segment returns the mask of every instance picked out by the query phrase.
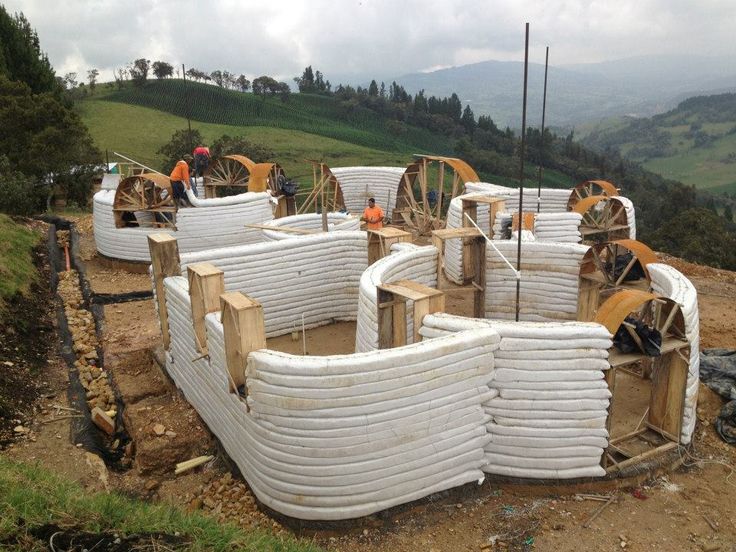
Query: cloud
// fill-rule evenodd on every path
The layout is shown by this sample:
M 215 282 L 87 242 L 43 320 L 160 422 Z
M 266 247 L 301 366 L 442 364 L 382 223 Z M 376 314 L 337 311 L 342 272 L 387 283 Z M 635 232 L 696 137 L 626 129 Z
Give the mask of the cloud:
M 22 11 L 39 33 L 41 44 L 59 74 L 74 70 L 81 76 L 94 66 L 109 80 L 113 70 L 139 57 L 196 67 L 202 70 L 226 69 L 252 77 L 267 74 L 288 81 L 310 63 L 329 78 L 331 74 L 360 78 L 394 76 L 429 68 L 466 64 L 490 59 L 523 60 L 524 22 L 531 22 L 530 60 L 543 62 L 545 45 L 551 46 L 551 64 L 590 62 L 650 54 L 736 55 L 736 42 L 732 39 L 736 2 L 729 0 L 621 0 L 615 3 L 602 0 L 496 0 L 407 0 L 400 2 L 385 0 L 236 1 L 152 0 L 107 1 L 71 0 L 56 4 L 43 0 L 5 0 L 7 11 Z

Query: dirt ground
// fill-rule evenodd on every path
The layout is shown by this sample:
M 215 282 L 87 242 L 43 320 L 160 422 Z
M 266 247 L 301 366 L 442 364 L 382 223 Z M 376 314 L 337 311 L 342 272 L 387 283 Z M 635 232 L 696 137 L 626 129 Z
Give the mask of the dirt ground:
M 489 477 L 481 486 L 471 485 L 355 521 L 320 528 L 274 518 L 295 533 L 334 551 L 364 551 L 431 552 L 507 550 L 608 550 L 736 551 L 736 475 L 736 448 L 722 442 L 711 425 L 723 401 L 701 385 L 699 420 L 692 448 L 679 461 L 680 467 L 673 472 L 575 486 L 508 484 Z M 68 442 L 69 429 L 65 399 L 66 371 L 60 360 L 52 355 L 48 362 L 46 398 L 41 399 L 29 432 L 3 454 L 29 461 L 36 461 L 93 489 L 118 489 L 155 500 L 164 500 L 199 509 L 247 527 L 259 526 L 279 532 L 285 529 L 260 509 L 240 477 L 229 475 L 232 465 L 214 444 L 196 452 L 213 454 L 216 458 L 206 466 L 177 477 L 170 471 L 142 474 L 134 467 L 122 473 L 108 471 L 96 458 Z M 138 392 L 134 404 L 152 409 L 151 424 L 172 419 L 160 414 L 175 403 L 185 418 L 193 412 L 141 350 L 148 350 L 159 344 L 158 322 L 151 299 L 105 306 L 104 353 L 112 359 L 128 356 L 119 369 L 129 389 L 154 387 L 155 393 Z M 664 259 L 687 275 L 698 289 L 701 314 L 701 347 L 736 347 L 736 273 L 702 267 L 669 257 Z M 146 274 L 132 274 L 101 264 L 94 252 L 90 224 L 82 217 L 82 255 L 93 290 L 99 293 L 150 290 L 150 280 Z M 355 334 L 355 323 L 340 323 L 307 331 L 306 349 L 309 354 L 352 353 Z M 646 407 L 647 383 L 625 373 L 617 383 L 627 388 L 626 405 L 616 410 L 632 411 L 629 416 L 614 420 L 614 433 L 636 426 Z M 285 352 L 302 353 L 302 334 L 269 339 L 268 346 Z M 447 297 L 447 312 L 468 314 L 473 297 L 456 293 Z M 237 512 L 223 511 L 224 495 L 239 497 Z M 591 517 L 603 507 L 592 522 Z

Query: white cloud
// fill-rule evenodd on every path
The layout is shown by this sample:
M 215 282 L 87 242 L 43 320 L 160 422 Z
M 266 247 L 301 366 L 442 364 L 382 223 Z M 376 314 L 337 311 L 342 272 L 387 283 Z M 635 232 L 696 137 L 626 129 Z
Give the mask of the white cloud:
M 220 68 L 254 77 L 265 73 L 287 81 L 309 63 L 326 75 L 393 76 L 428 68 L 467 64 L 487 59 L 522 60 L 524 23 L 531 22 L 530 60 L 543 62 L 545 45 L 551 46 L 551 64 L 590 62 L 649 54 L 671 54 L 736 55 L 736 42 L 732 37 L 736 14 L 736 3 L 731 0 L 621 0 L 615 3 L 608 0 L 498 0 L 492 3 L 485 0 L 359 0 L 261 1 L 213 0 L 209 2 L 190 0 L 135 0 L 98 2 L 89 0 L 67 0 L 60 4 L 43 0 L 5 0 L 7 11 L 22 11 L 37 30 L 43 47 L 58 73 L 77 71 L 81 77 L 89 68 L 99 68 L 103 78 L 111 78 L 114 69 L 141 57 L 210 70 Z

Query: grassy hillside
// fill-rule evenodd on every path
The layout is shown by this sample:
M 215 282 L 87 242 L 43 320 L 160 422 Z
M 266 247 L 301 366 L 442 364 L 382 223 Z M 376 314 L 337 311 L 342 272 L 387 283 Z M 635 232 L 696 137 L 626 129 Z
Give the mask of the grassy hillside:
M 4 236 L 0 244 L 0 319 L 5 302 L 16 294 L 28 292 L 33 281 L 36 277 L 36 270 L 33 263 L 32 251 L 39 241 L 40 235 L 21 224 L 16 223 L 8 216 L 0 213 L 0 235 Z
M 625 124 L 614 120 L 589 131 L 583 140 L 585 144 L 600 149 L 613 149 L 630 159 L 642 163 L 644 167 L 653 172 L 716 193 L 736 193 L 736 94 L 720 94 L 722 95 L 694 97 L 679 104 L 677 108 L 649 119 L 629 119 Z

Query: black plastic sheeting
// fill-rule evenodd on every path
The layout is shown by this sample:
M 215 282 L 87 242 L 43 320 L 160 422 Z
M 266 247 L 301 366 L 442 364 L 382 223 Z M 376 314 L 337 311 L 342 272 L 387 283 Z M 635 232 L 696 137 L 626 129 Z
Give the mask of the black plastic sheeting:
M 661 355 L 661 349 L 662 337 L 659 331 L 630 316 L 623 321 L 634 327 L 634 331 L 639 338 L 643 346 L 645 354 L 652 357 L 657 357 Z M 619 349 L 622 353 L 631 353 L 640 351 L 639 346 L 629 332 L 625 325 L 621 324 L 614 336 L 613 341 L 614 346 Z
M 119 429 L 113 438 L 119 443 L 115 449 L 107 445 L 103 435 L 91 420 L 91 415 L 86 399 L 86 391 L 81 383 L 78 370 L 75 365 L 76 355 L 73 350 L 73 341 L 64 310 L 63 301 L 57 291 L 59 280 L 58 273 L 66 270 L 65 252 L 57 245 L 56 230 L 68 230 L 70 234 L 70 267 L 77 271 L 84 305 L 93 315 L 97 336 L 101 338 L 104 315 L 102 303 L 93 301 L 93 294 L 83 265 L 79 260 L 79 236 L 73 224 L 66 220 L 55 216 L 43 215 L 40 219 L 50 224 L 47 240 L 48 255 L 51 267 L 50 276 L 52 289 L 55 293 L 55 308 L 57 316 L 60 354 L 67 364 L 69 376 L 67 395 L 70 406 L 76 409 L 84 415 L 80 418 L 71 418 L 71 442 L 82 445 L 84 449 L 102 457 L 107 464 L 115 468 L 121 458 L 129 438 L 123 431 L 124 426 L 122 419 L 123 402 L 116 395 L 116 401 L 118 406 L 116 424 Z M 97 350 L 99 367 L 104 370 L 104 351 L 98 345 Z
M 700 379 L 711 389 L 729 401 L 722 409 L 715 421 L 715 427 L 722 439 L 730 444 L 736 444 L 736 350 L 720 349 L 704 349 L 700 355 Z
M 97 293 L 93 293 L 91 296 L 91 303 L 94 305 L 105 305 L 136 301 L 145 300 L 153 298 L 153 291 L 134 291 L 130 292 L 117 294 Z

